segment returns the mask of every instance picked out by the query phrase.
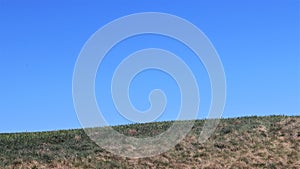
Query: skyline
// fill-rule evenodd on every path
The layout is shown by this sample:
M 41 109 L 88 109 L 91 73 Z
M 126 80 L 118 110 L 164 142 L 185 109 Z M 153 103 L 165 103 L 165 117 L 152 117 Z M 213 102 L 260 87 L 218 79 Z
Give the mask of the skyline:
M 78 56 L 83 46 L 92 34 L 106 24 L 120 17 L 139 12 L 161 12 L 176 15 L 187 20 L 195 25 L 206 34 L 214 46 L 222 62 L 225 71 L 227 86 L 227 98 L 224 112 L 222 118 L 255 115 L 300 115 L 300 41 L 299 27 L 300 13 L 299 0 L 270 0 L 262 2 L 257 0 L 240 2 L 230 1 L 194 1 L 182 3 L 181 1 L 163 2 L 133 1 L 129 3 L 122 1 L 89 1 L 89 3 L 82 1 L 42 1 L 32 0 L 16 3 L 4 0 L 0 2 L 0 19 L 2 23 L 0 34 L 0 71 L 1 81 L 0 85 L 1 101 L 0 133 L 5 132 L 39 131 L 77 128 L 81 127 L 74 109 L 72 97 L 72 82 L 74 67 Z M 145 35 L 128 38 L 117 45 L 106 55 L 102 66 L 98 70 L 95 89 L 99 106 L 103 105 L 108 119 L 112 125 L 129 123 L 117 114 L 109 97 L 109 82 L 114 69 L 122 59 L 133 52 L 144 48 L 155 47 L 171 51 L 181 57 L 193 71 L 199 84 L 200 94 L 200 109 L 199 118 L 204 118 L 209 108 L 210 97 L 209 80 L 205 69 L 202 64 L 187 47 L 172 39 L 155 35 Z M 167 75 L 157 71 L 147 71 L 135 78 L 132 83 L 130 96 L 133 103 L 138 109 L 144 110 L 149 107 L 148 98 L 149 91 L 155 88 L 161 88 L 166 94 L 171 105 L 167 105 L 166 114 L 159 120 L 171 120 L 175 118 L 176 111 L 179 107 L 179 97 L 178 88 L 173 80 Z M 109 112 L 115 115 L 109 117 Z

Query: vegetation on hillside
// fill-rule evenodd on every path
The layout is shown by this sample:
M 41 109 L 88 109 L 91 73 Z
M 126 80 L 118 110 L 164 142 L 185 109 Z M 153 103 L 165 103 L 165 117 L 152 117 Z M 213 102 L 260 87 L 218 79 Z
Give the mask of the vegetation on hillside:
M 63 169 L 74 168 L 192 168 L 279 168 L 300 169 L 300 116 L 269 116 L 265 117 L 246 117 L 230 119 L 222 119 L 213 135 L 204 143 L 196 142 L 204 122 L 203 120 L 197 120 L 194 126 L 185 139 L 178 144 L 172 149 L 158 156 L 137 159 L 133 159 L 117 156 L 97 146 L 94 142 L 90 140 L 83 130 L 68 130 L 48 132 L 23 133 L 9 134 L 0 134 L 0 168 L 28 168 L 32 169 L 43 168 L 59 168 Z M 144 137 L 157 135 L 169 128 L 172 122 L 160 122 L 156 123 L 140 124 L 118 126 L 113 127 L 120 132 L 135 137 Z

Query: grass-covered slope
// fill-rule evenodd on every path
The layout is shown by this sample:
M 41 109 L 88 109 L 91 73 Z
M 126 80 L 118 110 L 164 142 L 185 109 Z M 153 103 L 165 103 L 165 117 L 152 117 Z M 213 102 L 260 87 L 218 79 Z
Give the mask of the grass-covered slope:
M 88 138 L 83 130 L 75 130 L 33 133 L 0 134 L 0 168 L 60 168 L 64 169 L 71 168 L 279 168 L 300 169 L 300 116 L 295 117 L 277 116 L 270 116 L 268 117 L 247 117 L 231 119 L 222 119 L 215 132 L 206 143 L 201 144 L 197 142 L 204 121 L 196 121 L 195 125 L 192 130 L 183 141 L 167 152 L 155 157 L 136 159 L 130 159 L 114 155 L 99 147 Z M 173 122 L 162 122 L 160 123 L 139 124 L 124 126 L 117 126 L 115 129 L 128 135 L 131 128 L 137 132 L 132 135 L 139 137 L 144 136 L 152 136 L 166 130 Z

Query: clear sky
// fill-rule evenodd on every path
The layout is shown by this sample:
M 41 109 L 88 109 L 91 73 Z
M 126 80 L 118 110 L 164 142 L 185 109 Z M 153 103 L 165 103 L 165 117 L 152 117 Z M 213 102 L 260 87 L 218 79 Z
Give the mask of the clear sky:
M 299 0 L 192 0 L 188 1 L 178 0 L 167 1 L 163 0 L 103 0 L 99 1 L 69 0 L 62 1 L 58 0 L 0 0 L 0 116 L 0 132 L 41 131 L 74 128 L 81 128 L 73 105 L 72 94 L 72 77 L 75 63 L 81 49 L 90 36 L 101 27 L 113 20 L 126 15 L 141 12 L 161 12 L 173 14 L 188 20 L 204 32 L 214 45 L 222 61 L 227 79 L 227 99 L 223 117 L 282 114 L 287 115 L 300 115 L 300 36 L 299 32 L 300 8 Z M 110 75 L 121 58 L 137 50 L 150 47 L 163 48 L 181 56 L 193 71 L 199 84 L 201 101 L 200 106 L 199 118 L 205 117 L 208 110 L 210 98 L 210 83 L 204 68 L 199 60 L 187 59 L 185 55 L 193 55 L 181 44 L 168 38 L 152 35 L 129 38 L 116 46 L 106 57 L 98 71 L 96 82 L 96 93 L 98 103 L 109 122 L 114 125 L 128 122 L 120 117 L 115 111 L 110 95 Z M 171 120 L 175 118 L 178 110 L 180 101 L 178 88 L 173 79 L 159 71 L 149 70 L 138 76 L 132 82 L 130 97 L 134 105 L 141 110 L 145 110 L 149 107 L 148 92 L 155 88 L 159 88 L 165 91 L 168 101 L 166 112 L 159 120 Z

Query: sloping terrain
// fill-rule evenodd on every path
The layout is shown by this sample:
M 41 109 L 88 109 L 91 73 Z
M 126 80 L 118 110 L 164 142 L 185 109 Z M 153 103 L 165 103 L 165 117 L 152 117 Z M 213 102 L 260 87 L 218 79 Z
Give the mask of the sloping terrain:
M 204 122 L 203 120 L 196 121 L 195 125 L 186 138 L 169 151 L 155 157 L 133 159 L 117 156 L 99 147 L 87 137 L 83 130 L 68 130 L 48 132 L 25 133 L 9 134 L 0 134 L 0 168 L 30 168 L 34 169 L 41 168 L 59 168 L 63 169 L 74 168 L 272 168 L 279 168 L 300 169 L 300 116 L 269 116 L 265 117 L 246 117 L 230 119 L 222 119 L 213 135 L 204 143 L 198 143 L 197 140 Z M 113 127 L 118 131 L 125 134 L 138 137 L 157 135 L 171 126 L 172 122 L 158 122 L 160 123 L 138 124 Z

